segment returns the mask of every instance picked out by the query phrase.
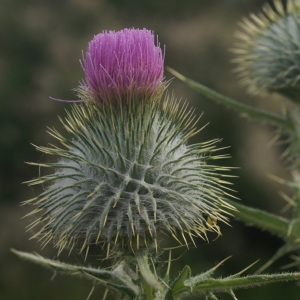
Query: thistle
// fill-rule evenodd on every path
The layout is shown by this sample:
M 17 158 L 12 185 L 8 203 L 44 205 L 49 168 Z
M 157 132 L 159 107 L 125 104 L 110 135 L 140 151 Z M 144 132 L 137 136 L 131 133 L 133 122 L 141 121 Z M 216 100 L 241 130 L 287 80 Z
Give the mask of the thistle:
M 29 215 L 37 218 L 28 228 L 39 228 L 34 237 L 38 237 L 44 245 L 52 241 L 59 252 L 68 247 L 70 253 L 75 247 L 88 252 L 90 245 L 101 245 L 100 251 L 105 250 L 107 258 L 113 255 L 116 259 L 109 269 L 98 268 L 70 264 L 45 258 L 39 255 L 13 250 L 17 256 L 58 272 L 91 280 L 93 285 L 89 298 L 97 285 L 105 285 L 104 300 L 111 289 L 117 299 L 153 299 L 160 300 L 202 297 L 217 300 L 217 293 L 225 293 L 236 299 L 234 289 L 290 280 L 299 280 L 300 273 L 261 274 L 241 276 L 249 267 L 237 273 L 220 279 L 213 276 L 216 269 L 224 263 L 226 259 L 201 274 L 193 275 L 190 266 L 185 266 L 175 277 L 170 275 L 172 257 L 170 249 L 165 271 L 162 261 L 157 259 L 157 253 L 164 252 L 158 241 L 161 234 L 173 237 L 175 241 L 188 247 L 191 242 L 196 245 L 196 238 L 208 239 L 207 231 L 215 232 L 218 237 L 221 233 L 217 221 L 227 222 L 227 216 L 233 209 L 230 203 L 225 172 L 231 168 L 220 167 L 211 162 L 225 156 L 217 154 L 216 140 L 189 145 L 188 140 L 202 131 L 196 127 L 198 119 L 188 105 L 164 94 L 166 86 L 163 75 L 163 51 L 155 42 L 153 32 L 147 30 L 127 29 L 118 32 L 104 32 L 96 36 L 89 45 L 87 52 L 81 63 L 86 76 L 77 89 L 80 100 L 72 106 L 60 120 L 67 134 L 62 134 L 52 128 L 49 132 L 59 144 L 35 148 L 47 155 L 56 157 L 56 162 L 32 164 L 44 168 L 53 168 L 53 173 L 30 181 L 29 185 L 42 185 L 44 189 L 41 194 L 25 203 L 35 207 Z M 278 252 L 294 250 L 298 247 L 299 222 L 296 218 L 290 223 L 283 218 L 238 204 L 237 215 L 274 233 L 288 235 L 286 248 Z M 186 78 L 188 83 L 212 98 L 220 100 L 238 109 L 245 108 L 234 101 Z M 246 107 L 246 111 L 259 116 L 266 116 L 266 113 Z M 270 114 L 267 119 L 281 123 L 281 118 Z M 272 261 L 279 257 L 276 253 Z
M 86 75 L 85 82 L 79 88 L 79 94 L 88 102 L 74 104 L 61 121 L 68 134 L 68 138 L 53 129 L 48 132 L 59 141 L 60 146 L 36 147 L 39 151 L 59 158 L 56 163 L 37 164 L 37 166 L 54 168 L 54 173 L 30 181 L 31 185 L 41 184 L 47 187 L 41 194 L 25 203 L 36 206 L 31 214 L 38 216 L 29 228 L 41 226 L 35 237 L 41 239 L 43 246 L 52 240 L 60 252 L 67 247 L 71 252 L 75 246 L 88 250 L 91 245 L 102 245 L 109 257 L 111 248 L 114 254 L 132 253 L 141 248 L 158 247 L 157 238 L 162 233 L 169 235 L 179 243 L 187 245 L 197 237 L 206 239 L 208 230 L 221 234 L 217 221 L 227 222 L 225 209 L 232 208 L 226 201 L 227 194 L 226 183 L 222 178 L 227 169 L 208 163 L 224 156 L 216 155 L 216 140 L 192 145 L 187 144 L 188 140 L 200 131 L 196 127 L 197 119 L 193 111 L 185 104 L 181 105 L 174 97 L 162 96 L 165 85 L 163 81 L 163 57 L 161 49 L 155 45 L 153 35 L 150 31 L 132 29 L 118 32 L 106 32 L 95 37 L 89 45 L 86 57 L 82 64 Z
M 241 31 L 237 32 L 237 37 L 239 40 L 234 51 L 237 57 L 234 61 L 237 65 L 236 71 L 240 74 L 241 83 L 248 88 L 248 92 L 254 95 L 260 94 L 264 95 L 274 92 L 284 95 L 294 101 L 299 102 L 300 98 L 300 42 L 299 38 L 300 34 L 300 0 L 287 1 L 286 8 L 280 0 L 274 0 L 275 11 L 269 4 L 264 5 L 261 13 L 257 15 L 252 14 L 241 23 Z

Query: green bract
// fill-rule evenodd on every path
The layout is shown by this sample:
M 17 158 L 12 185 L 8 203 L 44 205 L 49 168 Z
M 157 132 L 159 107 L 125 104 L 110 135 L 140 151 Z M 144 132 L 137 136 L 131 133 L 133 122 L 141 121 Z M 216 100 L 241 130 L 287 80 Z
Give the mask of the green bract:
M 227 221 L 223 209 L 230 206 L 224 199 L 226 195 L 222 175 L 218 172 L 227 169 L 206 163 L 222 156 L 214 156 L 216 140 L 187 146 L 187 140 L 198 132 L 195 126 L 196 119 L 192 111 L 185 105 L 181 106 L 176 100 L 167 97 L 161 107 L 159 101 L 146 101 L 134 100 L 121 103 L 117 101 L 109 103 L 97 104 L 91 102 L 73 105 L 71 110 L 62 122 L 70 137 L 66 138 L 55 130 L 49 131 L 60 143 L 62 147 L 36 147 L 42 152 L 59 158 L 57 163 L 37 164 L 41 167 L 54 167 L 54 173 L 32 180 L 30 184 L 41 184 L 49 187 L 35 198 L 26 202 L 32 204 L 36 207 L 33 213 L 39 216 L 32 226 L 42 223 L 42 227 L 36 235 L 46 244 L 53 240 L 59 251 L 66 247 L 71 249 L 76 245 L 86 249 L 93 244 L 105 245 L 106 250 L 135 249 L 155 245 L 158 234 L 162 232 L 174 237 L 178 242 L 188 244 L 195 237 L 206 237 L 206 231 L 220 232 L 216 220 Z

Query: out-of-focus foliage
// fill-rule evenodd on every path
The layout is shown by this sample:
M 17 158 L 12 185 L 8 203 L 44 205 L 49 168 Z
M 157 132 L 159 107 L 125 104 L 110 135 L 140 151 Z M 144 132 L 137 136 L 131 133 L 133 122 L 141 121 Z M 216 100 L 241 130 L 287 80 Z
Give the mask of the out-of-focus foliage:
M 159 37 L 161 44 L 166 44 L 166 64 L 186 75 L 217 90 L 260 107 L 266 107 L 278 111 L 282 108 L 263 98 L 250 98 L 237 84 L 237 78 L 231 71 L 231 55 L 228 50 L 234 42 L 234 32 L 237 28 L 237 22 L 250 11 L 256 11 L 264 1 L 246 0 L 192 0 L 182 1 L 160 0 L 84 0 L 49 1 L 43 0 L 1 0 L 0 11 L 0 238 L 0 300 L 70 299 L 77 300 L 86 299 L 91 287 L 77 280 L 59 276 L 50 281 L 52 273 L 19 260 L 8 251 L 10 247 L 30 251 L 38 251 L 43 255 L 54 258 L 57 253 L 49 247 L 40 252 L 38 243 L 27 239 L 32 235 L 25 232 L 25 227 L 29 222 L 20 218 L 27 212 L 19 203 L 33 196 L 35 192 L 21 183 L 38 175 L 39 169 L 24 164 L 25 161 L 48 161 L 48 157 L 41 157 L 30 144 L 46 145 L 54 140 L 45 133 L 47 126 L 59 128 L 58 114 L 63 115 L 68 104 L 49 100 L 49 96 L 65 99 L 74 99 L 75 93 L 70 90 L 76 87 L 83 74 L 79 62 L 81 51 L 86 49 L 87 43 L 94 35 L 103 30 L 131 27 L 152 29 Z M 272 128 L 239 118 L 236 114 L 204 99 L 176 79 L 170 83 L 177 97 L 187 98 L 199 114 L 205 112 L 198 125 L 211 124 L 198 136 L 204 139 L 223 138 L 221 146 L 231 146 L 226 152 L 232 155 L 227 165 L 242 167 L 236 173 L 235 187 L 238 196 L 247 204 L 278 212 L 285 206 L 278 193 L 281 187 L 266 177 L 267 173 L 287 178 L 279 161 L 276 146 L 268 145 L 272 136 Z M 232 220 L 232 228 L 222 225 L 223 236 L 208 244 L 199 240 L 199 247 L 181 255 L 181 250 L 173 254 L 181 257 L 173 263 L 174 274 L 187 263 L 194 266 L 193 274 L 209 268 L 229 255 L 234 255 L 220 271 L 224 274 L 235 273 L 258 259 L 266 260 L 280 244 L 280 240 L 252 228 L 247 228 Z M 277 299 L 286 286 L 278 285 L 240 292 L 240 299 Z M 83 263 L 83 257 L 74 255 L 63 260 Z M 285 292 L 287 298 L 298 290 L 289 286 Z M 95 258 L 100 249 L 92 249 Z M 98 299 L 97 291 L 91 299 Z M 166 73 L 167 80 L 172 77 Z

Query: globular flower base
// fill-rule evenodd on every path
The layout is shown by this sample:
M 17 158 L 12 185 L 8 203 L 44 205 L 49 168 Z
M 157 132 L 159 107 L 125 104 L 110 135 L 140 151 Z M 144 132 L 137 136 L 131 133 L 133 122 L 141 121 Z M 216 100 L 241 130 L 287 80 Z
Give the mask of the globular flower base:
M 181 105 L 175 98 L 166 97 L 162 104 L 158 101 L 140 101 L 133 99 L 124 103 L 115 102 L 95 104 L 91 102 L 73 105 L 62 123 L 68 134 L 67 139 L 54 129 L 49 132 L 60 142 L 61 146 L 35 147 L 41 152 L 58 157 L 58 163 L 40 163 L 39 166 L 54 168 L 54 173 L 29 181 L 31 185 L 41 184 L 48 187 L 38 197 L 24 202 L 35 206 L 35 210 L 31 213 L 37 216 L 36 221 L 31 224 L 30 228 L 43 224 L 36 236 L 45 244 L 53 241 L 59 252 L 66 248 L 70 251 L 75 247 L 88 250 L 91 245 L 102 245 L 107 255 L 129 251 L 133 252 L 140 248 L 157 246 L 157 235 L 162 232 L 187 245 L 197 237 L 206 238 L 207 231 L 216 231 L 219 235 L 219 228 L 216 221 L 227 221 L 225 209 L 232 208 L 225 200 L 227 196 L 223 172 L 228 169 L 206 163 L 222 156 L 214 155 L 216 140 L 192 145 L 187 145 L 187 140 L 199 132 L 195 126 L 197 120 L 186 104 Z
M 275 0 L 273 9 L 270 4 L 266 4 L 262 7 L 263 12 L 257 15 L 251 14 L 249 18 L 243 20 L 241 24 L 241 30 L 236 34 L 239 40 L 233 52 L 238 56 L 233 60 L 237 65 L 236 69 L 240 76 L 242 84 L 247 87 L 249 93 L 255 95 L 259 94 L 264 95 L 275 92 L 280 94 L 298 103 L 300 102 L 300 45 L 299 41 L 300 27 L 300 0 L 288 1 L 285 8 L 282 1 Z

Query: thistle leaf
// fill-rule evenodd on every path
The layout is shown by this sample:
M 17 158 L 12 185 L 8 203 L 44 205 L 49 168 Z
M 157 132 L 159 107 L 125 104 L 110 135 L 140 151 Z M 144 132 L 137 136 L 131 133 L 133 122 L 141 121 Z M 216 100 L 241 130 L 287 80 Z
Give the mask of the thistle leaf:
M 134 299 L 140 292 L 139 287 L 134 284 L 131 279 L 124 271 L 122 265 L 120 265 L 111 271 L 97 269 L 90 267 L 79 266 L 63 263 L 59 261 L 45 258 L 39 255 L 26 252 L 16 251 L 18 250 L 11 249 L 12 252 L 21 258 L 40 265 L 47 268 L 51 269 L 55 272 L 59 272 L 64 274 L 71 275 L 87 279 L 92 281 L 97 284 L 101 284 L 109 286 L 117 290 L 123 294 L 126 294 Z
M 173 296 L 174 295 L 178 293 L 181 289 L 185 287 L 184 284 L 185 281 L 190 278 L 191 274 L 191 270 L 189 266 L 186 265 L 182 271 L 179 275 L 174 281 L 171 286 L 170 289 L 166 295 L 166 300 L 169 300 L 174 299 Z
M 246 206 L 235 201 L 228 200 L 232 206 L 233 205 L 237 210 L 232 214 L 237 218 L 248 224 L 253 225 L 261 229 L 269 231 L 271 233 L 278 235 L 283 238 L 287 238 L 289 230 L 289 220 L 284 218 L 264 211 L 259 209 Z
M 273 283 L 291 281 L 295 281 L 300 279 L 300 273 L 296 272 L 294 273 L 280 273 L 268 275 L 264 274 L 258 275 L 252 275 L 236 278 L 213 279 L 213 278 L 208 279 L 194 286 L 193 287 L 193 292 L 199 292 L 206 293 L 210 291 L 215 293 L 220 292 L 229 292 L 232 288 L 233 290 L 243 288 L 247 288 L 269 284 Z M 190 290 L 190 283 L 193 278 L 189 279 L 191 280 L 185 282 L 185 284 Z
M 216 267 L 202 274 L 192 277 L 187 278 L 184 282 L 180 281 L 180 287 L 178 284 L 172 287 L 172 294 L 173 298 L 167 298 L 170 299 L 180 299 L 191 296 L 201 294 L 213 296 L 217 299 L 215 296 L 216 293 L 228 293 L 236 299 L 234 295 L 233 290 L 244 288 L 248 288 L 262 285 L 280 282 L 291 281 L 300 279 L 300 272 L 290 273 L 281 273 L 268 275 L 264 274 L 258 275 L 252 275 L 240 277 L 232 276 L 232 275 L 222 279 L 216 279 L 210 276 L 208 278 L 207 275 L 213 273 L 217 266 Z
M 260 110 L 253 107 L 247 105 L 223 95 L 207 87 L 188 78 L 176 71 L 171 68 L 167 68 L 169 72 L 198 92 L 207 97 L 230 108 L 234 109 L 248 116 L 260 119 L 282 126 L 286 126 L 287 120 L 281 116 L 270 113 L 266 111 Z

